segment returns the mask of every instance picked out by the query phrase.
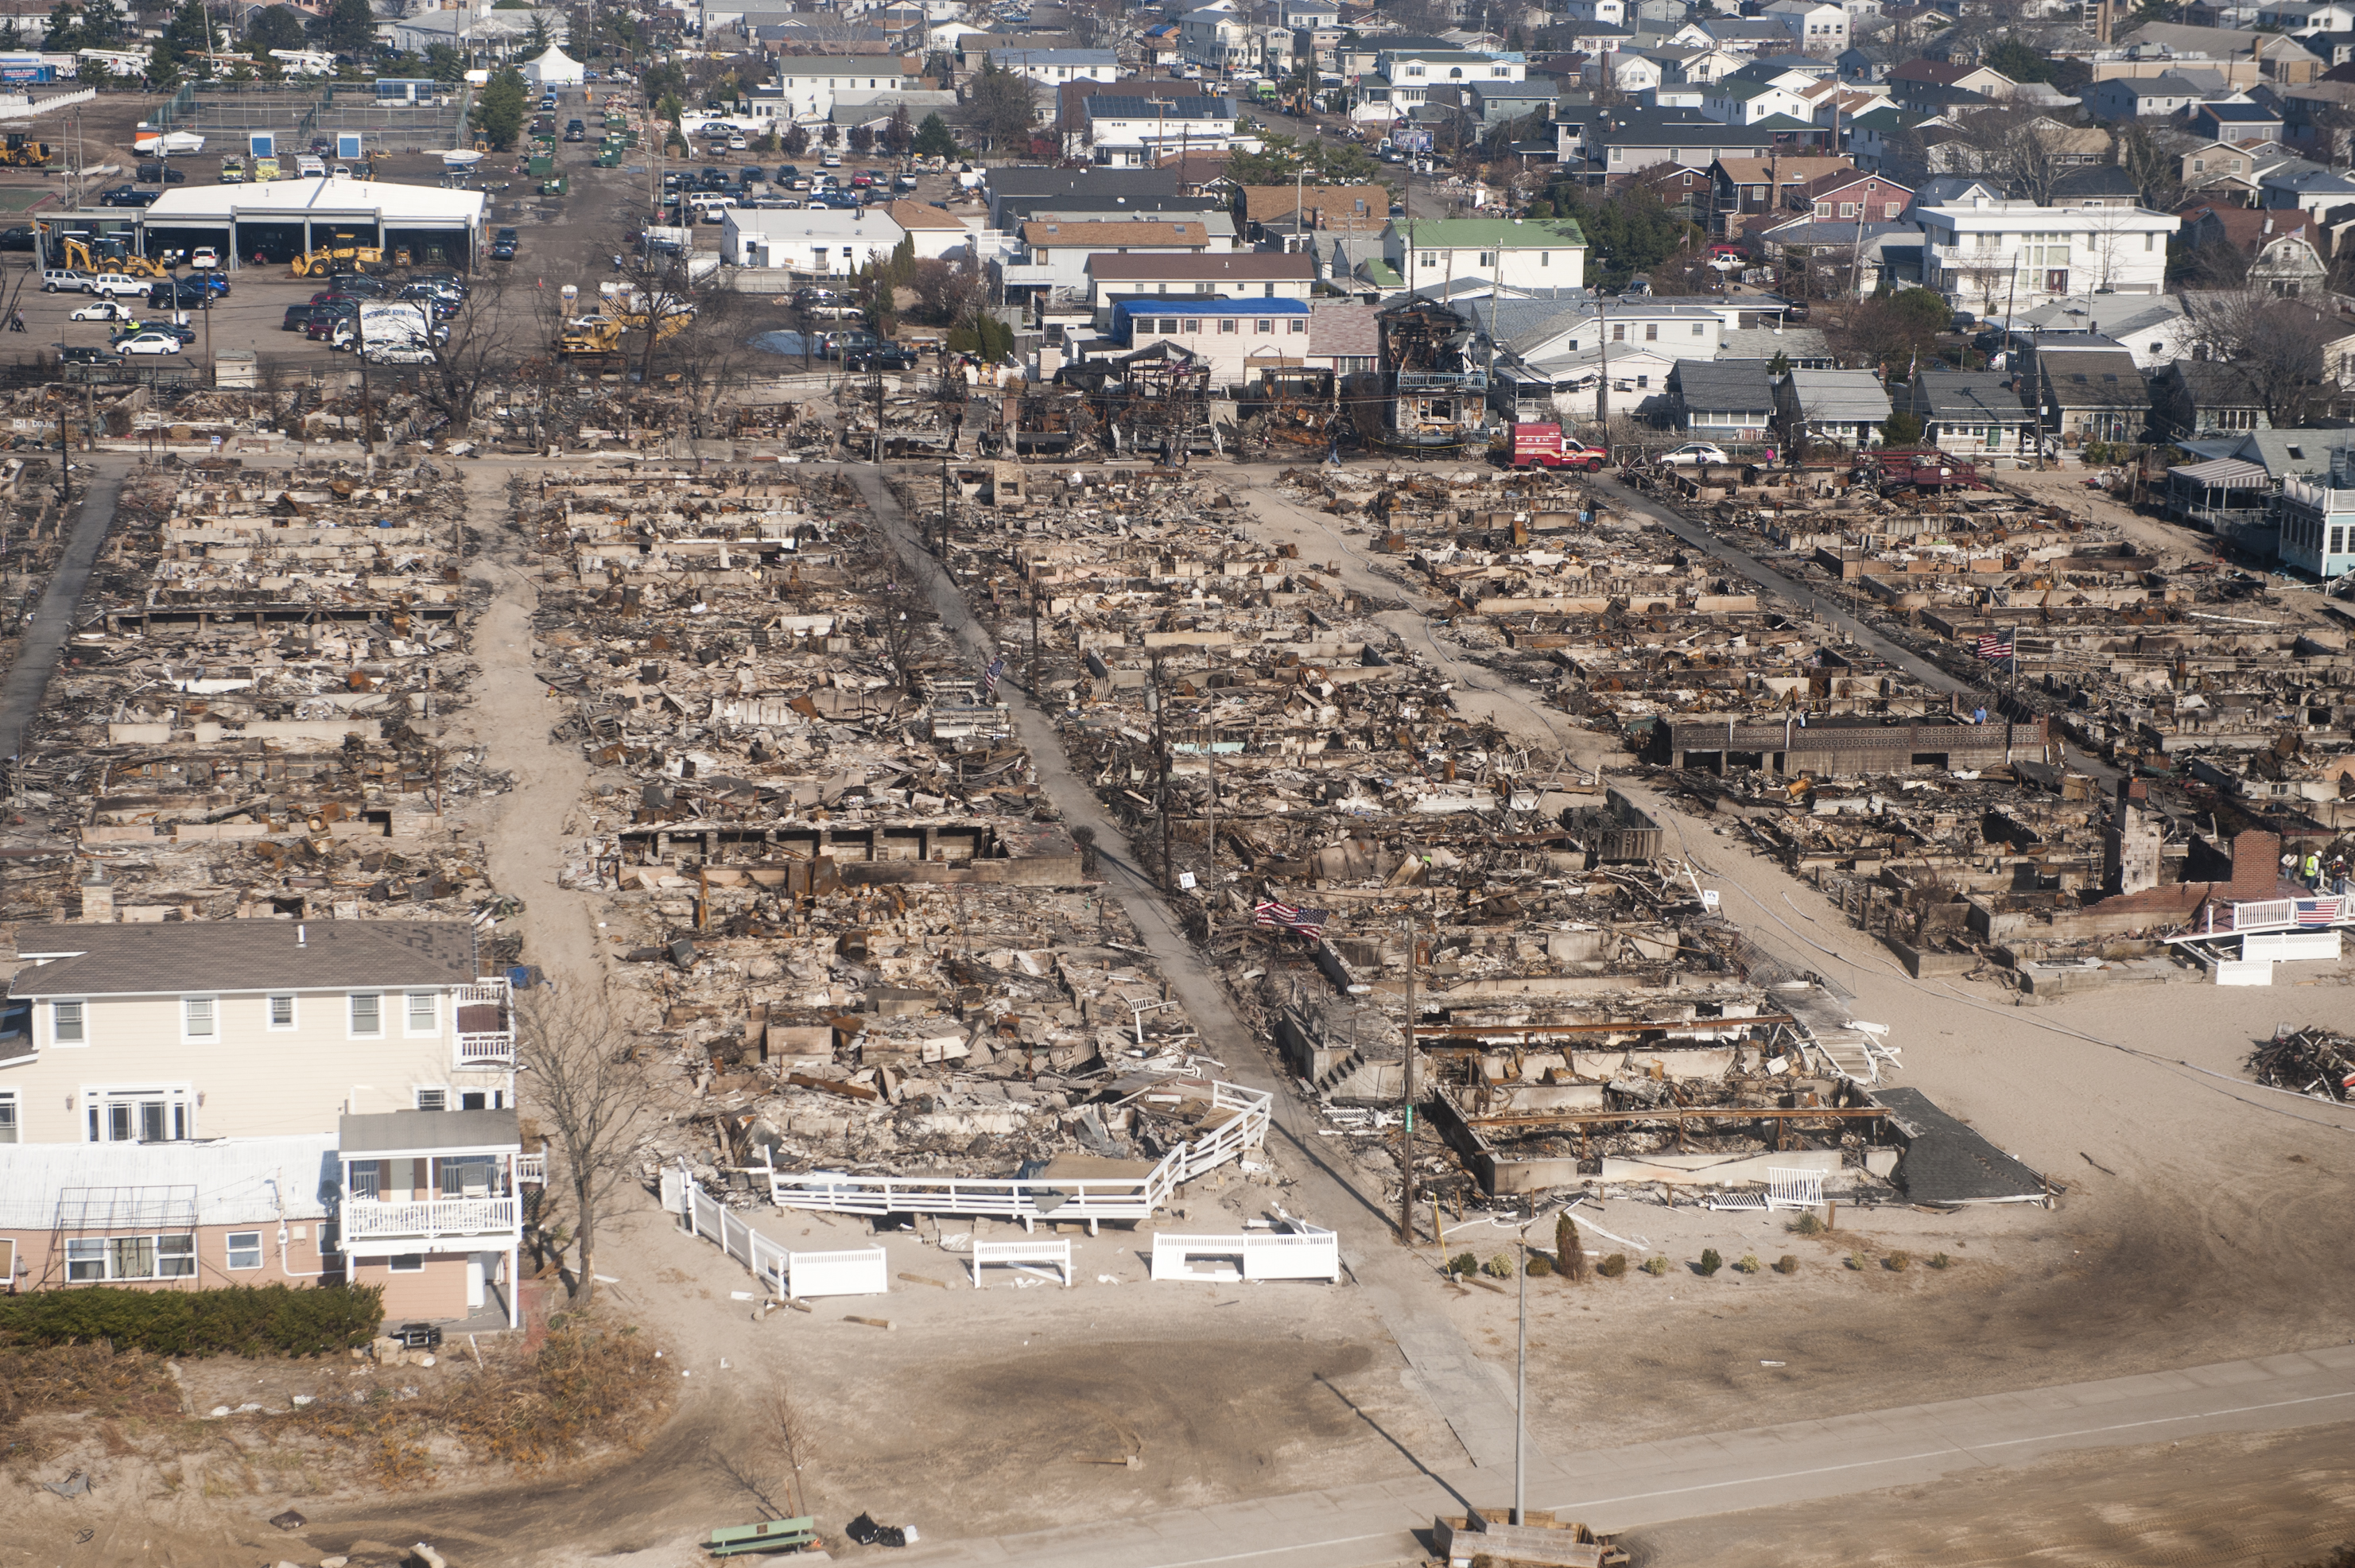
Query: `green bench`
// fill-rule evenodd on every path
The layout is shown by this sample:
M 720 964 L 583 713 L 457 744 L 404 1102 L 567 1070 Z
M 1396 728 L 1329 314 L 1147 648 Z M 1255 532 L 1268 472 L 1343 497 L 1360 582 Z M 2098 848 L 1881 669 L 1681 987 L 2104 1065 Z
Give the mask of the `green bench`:
M 748 1553 L 801 1550 L 817 1546 L 818 1539 L 812 1516 L 737 1526 L 714 1528 L 706 1547 L 713 1555 L 724 1557 Z

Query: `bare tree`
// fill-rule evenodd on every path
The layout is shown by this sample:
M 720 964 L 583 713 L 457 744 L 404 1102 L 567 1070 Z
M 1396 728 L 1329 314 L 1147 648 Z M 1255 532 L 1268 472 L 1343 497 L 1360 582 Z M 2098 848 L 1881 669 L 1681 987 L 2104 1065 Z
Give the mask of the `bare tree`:
M 517 1065 L 524 1071 L 527 1108 L 549 1129 L 559 1178 L 572 1198 L 576 1261 L 569 1292 L 572 1307 L 587 1307 L 595 1296 L 595 1240 L 608 1200 L 634 1173 L 634 1143 L 651 1114 L 651 1087 L 634 1055 L 639 1036 L 623 998 L 587 993 L 565 997 L 538 987 L 520 994 L 516 1008 Z
M 2326 411 L 2335 390 L 2325 376 L 2321 344 L 2339 333 L 2311 306 L 2296 300 L 2276 297 L 2259 285 L 2185 294 L 2188 337 L 2198 357 L 2231 363 L 2275 429 L 2304 426 L 2312 415 Z
M 494 383 L 513 379 L 523 364 L 543 351 L 547 337 L 538 307 L 525 304 L 511 310 L 507 277 L 503 274 L 477 282 L 445 327 L 447 336 L 431 343 L 432 360 L 420 379 L 419 392 L 454 436 L 469 431 L 480 396 Z
M 2157 211 L 2172 211 L 2185 200 L 2184 155 L 2199 144 L 2198 140 L 2170 127 L 2138 119 L 2124 121 L 2115 133 L 2118 162 L 2137 185 L 2142 205 Z

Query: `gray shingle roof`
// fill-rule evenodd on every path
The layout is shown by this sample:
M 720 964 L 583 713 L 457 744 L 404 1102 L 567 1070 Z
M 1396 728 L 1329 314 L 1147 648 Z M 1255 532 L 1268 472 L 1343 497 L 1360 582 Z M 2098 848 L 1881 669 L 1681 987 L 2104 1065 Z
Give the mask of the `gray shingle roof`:
M 1765 360 L 1710 361 L 1685 359 L 1678 361 L 1672 375 L 1685 406 L 1708 411 L 1769 411 L 1774 405 L 1772 385 Z
M 337 1152 L 346 1158 L 426 1149 L 520 1147 L 517 1112 L 506 1110 L 410 1111 L 339 1116 Z
M 20 970 L 9 986 L 15 997 L 144 995 L 261 990 L 326 990 L 442 987 L 471 983 L 477 976 L 474 929 L 463 922 L 252 920 L 144 924 L 72 924 L 22 927 L 16 935 L 18 955 L 74 955 Z
M 2041 374 L 2058 407 L 2148 407 L 2149 396 L 2146 379 L 2126 352 L 2125 351 L 2040 352 Z
M 2037 1172 L 2002 1151 L 1913 1088 L 1885 1088 L 1873 1091 L 1872 1098 L 1888 1110 L 1907 1144 L 1892 1179 L 1914 1201 L 1931 1203 L 1967 1203 L 2043 1197 L 2047 1187 Z
M 2024 423 L 2030 418 L 2023 400 L 2008 377 L 1993 373 L 1925 370 L 1917 375 L 1909 387 L 1908 410 L 1922 418 L 1979 423 Z

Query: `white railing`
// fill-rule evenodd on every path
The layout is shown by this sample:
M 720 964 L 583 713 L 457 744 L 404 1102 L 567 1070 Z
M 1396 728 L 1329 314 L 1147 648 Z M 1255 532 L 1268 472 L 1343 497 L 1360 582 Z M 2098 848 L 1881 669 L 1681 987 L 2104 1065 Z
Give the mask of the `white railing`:
M 515 1036 L 508 1031 L 460 1033 L 457 1037 L 457 1060 L 461 1065 L 488 1062 L 505 1062 L 513 1061 Z
M 547 1157 L 543 1154 L 521 1154 L 514 1157 L 514 1180 L 518 1185 L 545 1185 L 547 1179 Z
M 511 998 L 508 982 L 503 977 L 481 980 L 456 988 L 458 1005 L 496 1005 L 505 1008 Z
M 1170 1150 L 1150 1171 L 1137 1177 L 999 1179 L 941 1177 L 870 1177 L 826 1172 L 797 1174 L 771 1171 L 772 1200 L 778 1206 L 876 1216 L 916 1212 L 1020 1220 L 1027 1229 L 1040 1217 L 1095 1223 L 1104 1219 L 1146 1219 L 1166 1204 L 1176 1189 L 1262 1146 L 1269 1121 L 1272 1094 L 1213 1080 L 1207 1084 L 1214 1108 L 1232 1113 L 1219 1126 L 1197 1139 Z
M 687 1229 L 720 1245 L 722 1250 L 772 1286 L 779 1296 L 785 1296 L 790 1269 L 790 1253 L 786 1248 L 764 1237 L 708 1194 L 687 1174 L 683 1160 L 676 1178 L 679 1183 L 679 1215 Z
M 343 1235 L 351 1241 L 393 1237 L 428 1240 L 446 1236 L 477 1236 L 516 1232 L 518 1229 L 518 1209 L 514 1198 L 496 1198 L 432 1200 L 385 1202 L 362 1200 L 346 1202 L 342 1215 Z

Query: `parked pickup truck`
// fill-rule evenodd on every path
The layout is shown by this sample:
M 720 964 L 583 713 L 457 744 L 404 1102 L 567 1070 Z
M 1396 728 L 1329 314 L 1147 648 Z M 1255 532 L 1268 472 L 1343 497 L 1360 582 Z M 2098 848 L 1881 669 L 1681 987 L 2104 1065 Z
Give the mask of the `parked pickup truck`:
M 1560 425 L 1552 423 L 1517 423 L 1511 427 L 1511 446 L 1507 458 L 1511 468 L 1563 467 L 1591 472 L 1600 469 L 1609 459 L 1601 448 L 1589 446 L 1574 438 L 1565 438 Z

